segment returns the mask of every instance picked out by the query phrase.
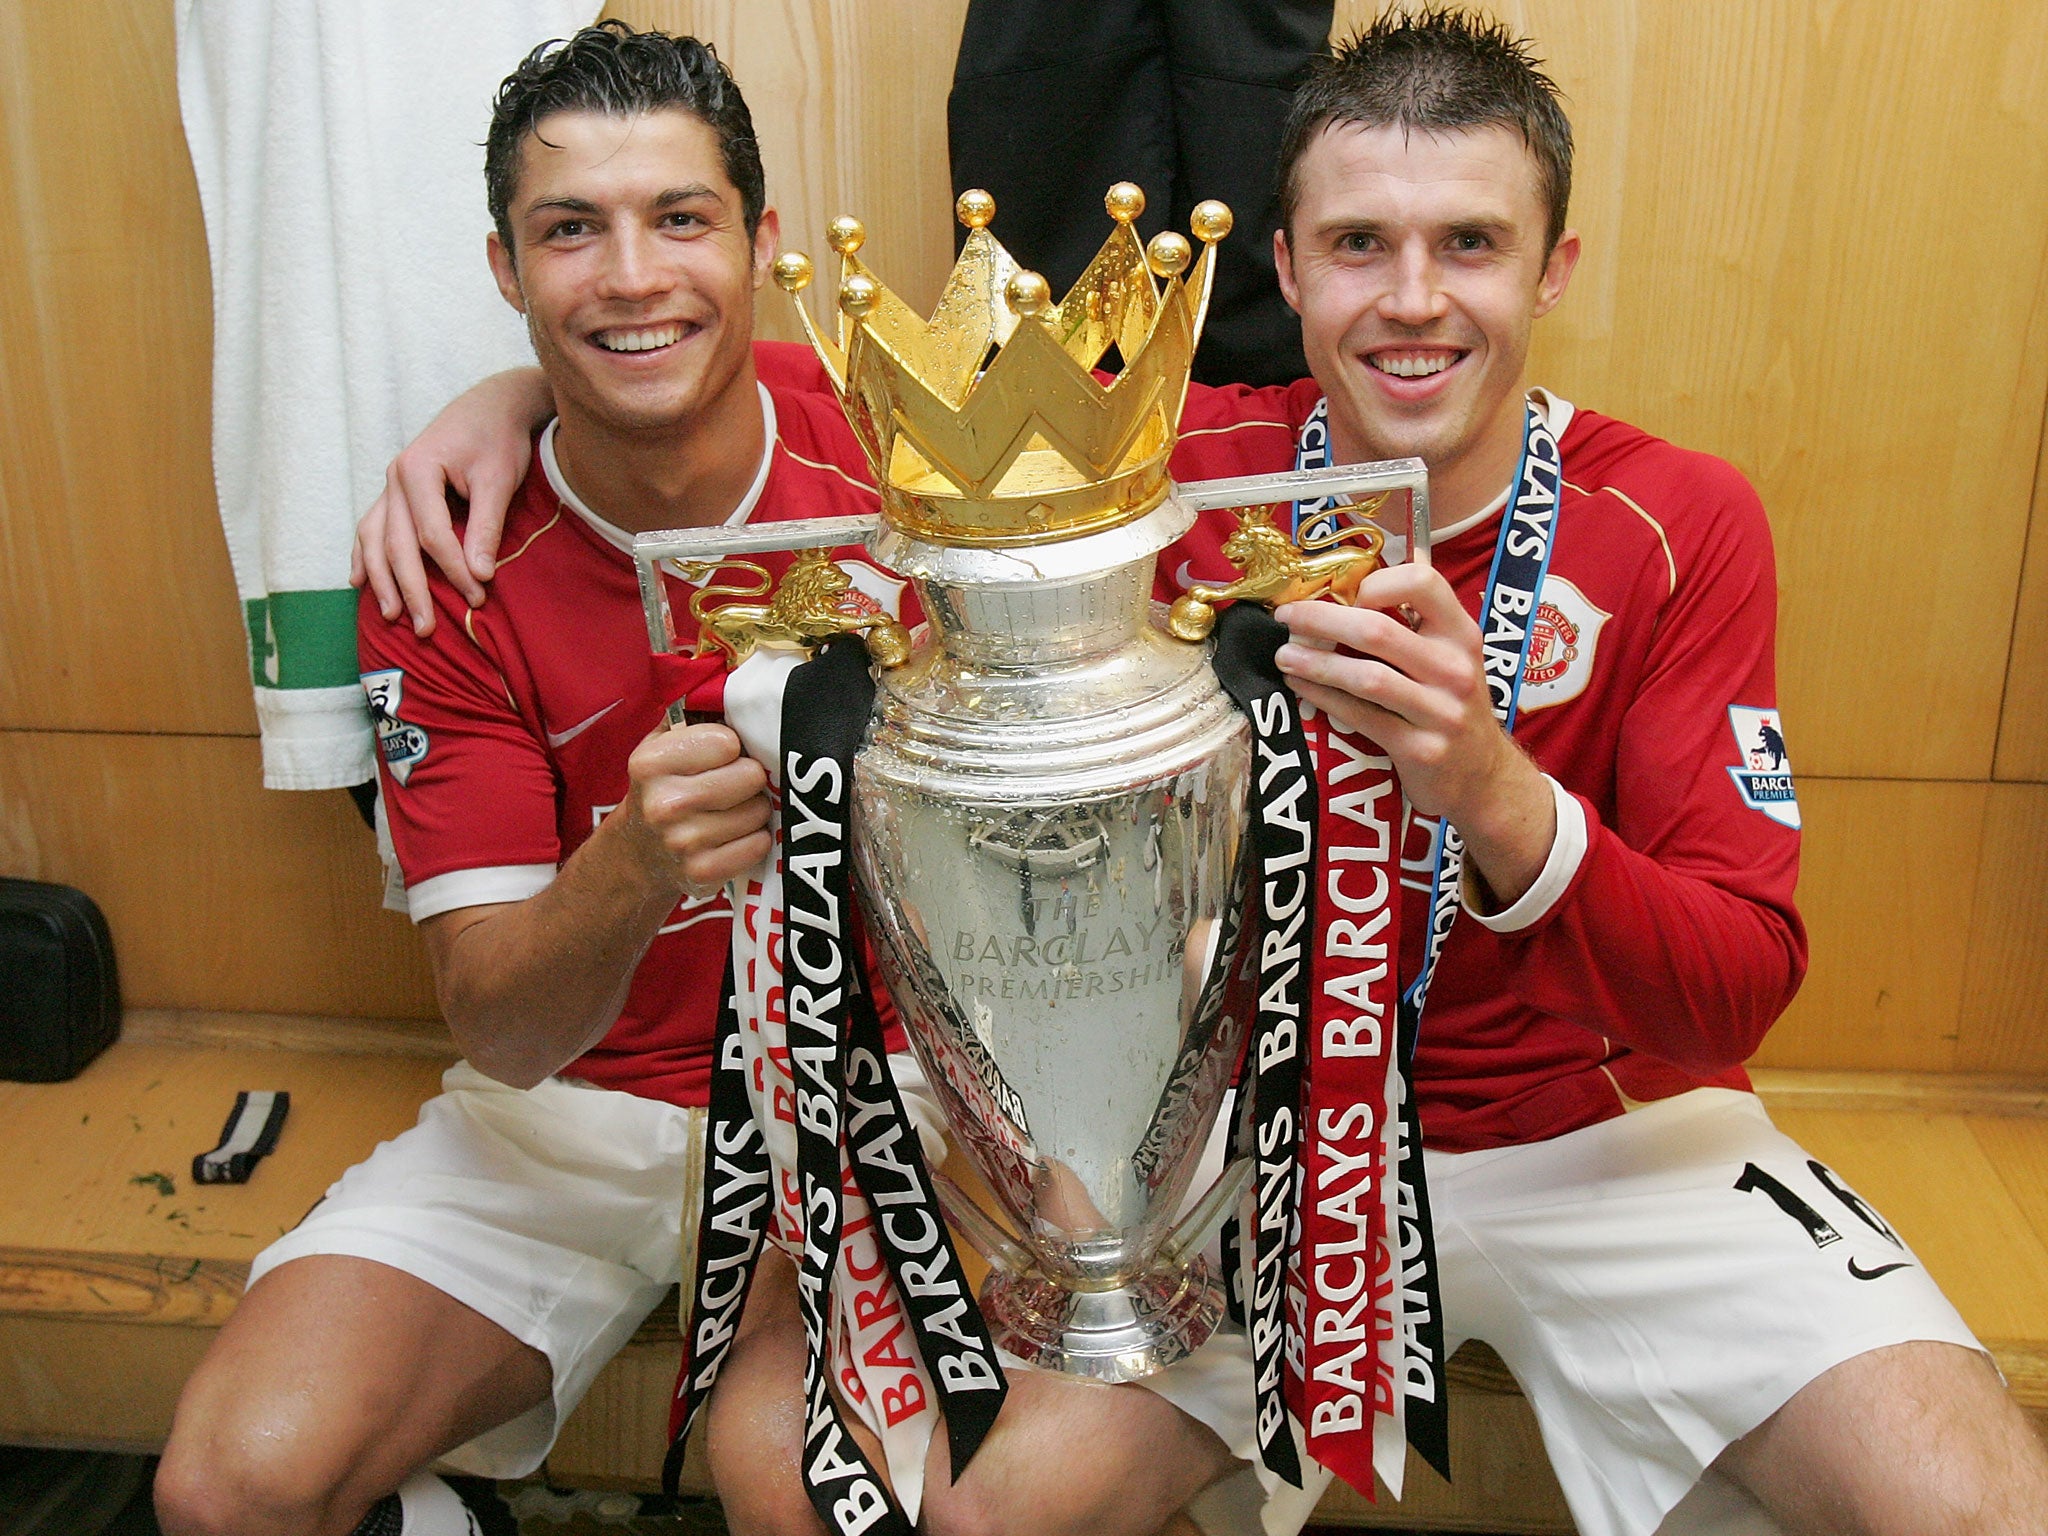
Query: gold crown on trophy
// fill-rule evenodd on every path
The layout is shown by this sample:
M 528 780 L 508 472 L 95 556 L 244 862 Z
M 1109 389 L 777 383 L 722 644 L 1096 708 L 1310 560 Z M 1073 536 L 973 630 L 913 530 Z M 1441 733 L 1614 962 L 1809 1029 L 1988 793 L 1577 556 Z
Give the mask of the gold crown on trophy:
M 996 204 L 986 191 L 963 192 L 955 209 L 968 234 L 931 317 L 926 321 L 873 276 L 858 258 L 866 230 L 850 216 L 833 220 L 827 240 L 842 262 L 837 340 L 827 337 L 799 299 L 798 312 L 881 483 L 885 518 L 901 532 L 942 544 L 996 546 L 1057 540 L 1119 527 L 1142 516 L 1161 501 L 1194 350 L 1213 283 L 1214 245 L 1229 233 L 1233 215 L 1221 202 L 1204 201 L 1191 210 L 1191 231 L 1204 248 L 1197 258 L 1187 238 L 1167 230 L 1144 245 L 1131 227 L 1146 205 L 1140 188 L 1120 182 L 1104 198 L 1115 228 L 1068 294 L 1055 306 L 1043 276 L 1022 268 L 989 231 Z M 809 257 L 792 251 L 777 258 L 775 280 L 794 297 L 808 285 L 814 269 Z M 1094 372 L 1114 345 L 1123 369 L 1105 385 Z

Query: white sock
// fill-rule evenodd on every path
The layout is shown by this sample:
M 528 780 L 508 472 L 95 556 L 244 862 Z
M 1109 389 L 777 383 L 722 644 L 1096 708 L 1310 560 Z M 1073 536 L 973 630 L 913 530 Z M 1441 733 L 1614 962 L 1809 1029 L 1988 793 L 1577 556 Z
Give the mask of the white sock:
M 481 1536 L 475 1518 L 452 1487 L 431 1472 L 421 1470 L 398 1489 L 403 1511 L 402 1536 Z
M 393 1494 L 378 1502 L 357 1528 L 357 1536 L 481 1536 L 473 1516 L 451 1486 L 429 1471 L 415 1473 Z

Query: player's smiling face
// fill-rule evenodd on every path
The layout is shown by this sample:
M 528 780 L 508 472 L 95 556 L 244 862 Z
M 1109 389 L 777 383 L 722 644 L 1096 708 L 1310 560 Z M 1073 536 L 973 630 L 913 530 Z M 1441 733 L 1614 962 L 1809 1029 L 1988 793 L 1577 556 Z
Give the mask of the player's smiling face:
M 1488 475 L 1504 450 L 1509 457 L 1488 497 L 1504 485 L 1519 447 L 1524 366 L 1533 322 L 1561 298 L 1579 248 L 1569 231 L 1546 256 L 1547 215 L 1535 162 L 1516 130 L 1499 126 L 1434 135 L 1388 127 L 1334 125 L 1313 140 L 1297 165 L 1298 196 L 1289 237 L 1275 246 L 1283 292 L 1302 319 L 1305 354 L 1329 401 L 1334 447 L 1344 459 L 1421 456 L 1436 477 L 1482 468 Z
M 706 406 L 739 377 L 752 337 L 753 303 L 775 253 L 774 213 L 765 213 L 753 240 L 747 236 L 741 196 L 726 174 L 715 130 L 687 110 L 666 109 L 624 117 L 576 110 L 546 116 L 521 145 L 518 184 L 509 209 L 517 253 L 507 253 L 493 235 L 490 258 L 502 292 L 526 316 L 533 345 L 565 415 L 573 411 L 615 431 L 647 431 L 675 425 Z

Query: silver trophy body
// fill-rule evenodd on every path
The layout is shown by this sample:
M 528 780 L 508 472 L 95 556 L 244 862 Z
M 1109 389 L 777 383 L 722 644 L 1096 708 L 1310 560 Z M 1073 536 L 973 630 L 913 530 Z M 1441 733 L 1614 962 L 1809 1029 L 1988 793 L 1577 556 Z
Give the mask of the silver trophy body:
M 875 559 L 913 582 L 929 626 L 904 664 L 881 670 L 870 736 L 853 760 L 856 885 L 887 985 L 953 1135 L 1002 1213 L 987 1215 L 941 1170 L 933 1170 L 949 1218 L 992 1262 L 981 1302 L 997 1344 L 1030 1363 L 1107 1382 L 1139 1379 L 1198 1349 L 1223 1317 L 1223 1295 L 1196 1251 L 1235 1203 L 1248 1164 L 1225 1173 L 1190 1207 L 1186 1201 L 1245 1033 L 1222 1005 L 1242 917 L 1251 731 L 1216 681 L 1206 646 L 1173 639 L 1152 611 L 1154 556 L 1193 523 L 1195 506 L 1173 495 L 1139 521 L 1102 534 L 1008 550 L 927 544 L 869 516 L 638 535 L 634 549 L 654 650 L 680 649 L 663 569 L 700 581 L 710 569 L 769 551 L 827 548 L 865 539 Z
M 1112 531 L 1008 550 L 927 543 L 873 516 L 641 534 L 634 545 L 654 650 L 679 647 L 662 567 L 698 580 L 710 568 L 762 553 L 866 543 L 878 562 L 913 581 L 929 626 L 904 664 L 881 669 L 870 736 L 854 760 L 854 845 L 859 894 L 893 1000 L 953 1134 L 1001 1213 L 989 1216 L 939 1169 L 934 1174 L 952 1223 L 992 1260 L 982 1304 L 998 1344 L 1030 1363 L 1105 1382 L 1140 1379 L 1197 1349 L 1222 1319 L 1222 1293 L 1198 1250 L 1242 1196 L 1250 1164 L 1242 1159 L 1189 1201 L 1249 1021 L 1225 1010 L 1225 984 L 1241 949 L 1251 751 L 1249 727 L 1216 682 L 1207 647 L 1170 636 L 1151 603 L 1155 557 L 1203 512 L 1302 500 L 1372 498 L 1389 560 L 1428 560 L 1427 476 L 1416 460 L 1178 486 L 1144 518 Z
M 997 1343 L 1028 1362 L 1111 1382 L 1145 1376 L 1201 1345 L 1222 1315 L 1221 1293 L 1192 1249 L 1229 1202 L 1233 1182 L 1178 1220 L 1243 1039 L 1243 1022 L 1222 1009 L 1242 903 L 1250 729 L 1218 685 L 1204 647 L 1174 640 L 1152 618 L 1153 556 L 1191 523 L 1194 512 L 1169 499 L 1137 524 L 1064 543 L 1007 551 L 933 545 L 882 529 L 870 550 L 916 584 L 931 631 L 906 665 L 882 673 L 871 735 L 855 760 L 856 864 L 864 907 L 898 1011 L 961 1147 L 1003 1211 L 995 1231 L 948 1190 L 950 1214 L 995 1264 L 982 1301 Z

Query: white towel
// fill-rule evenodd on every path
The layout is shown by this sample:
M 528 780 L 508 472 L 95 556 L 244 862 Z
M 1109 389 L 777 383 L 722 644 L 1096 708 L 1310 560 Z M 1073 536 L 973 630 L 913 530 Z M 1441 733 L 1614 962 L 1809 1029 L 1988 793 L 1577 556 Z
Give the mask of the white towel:
M 499 296 L 486 265 L 482 145 L 498 83 L 534 45 L 594 20 L 599 0 L 178 0 L 179 98 L 208 230 L 214 296 L 214 465 L 222 518 L 247 625 L 267 787 L 311 790 L 365 782 L 374 776 L 373 736 L 357 676 L 353 593 L 346 580 L 354 523 L 380 490 L 386 463 L 452 396 L 487 374 L 532 360 L 522 322 Z

